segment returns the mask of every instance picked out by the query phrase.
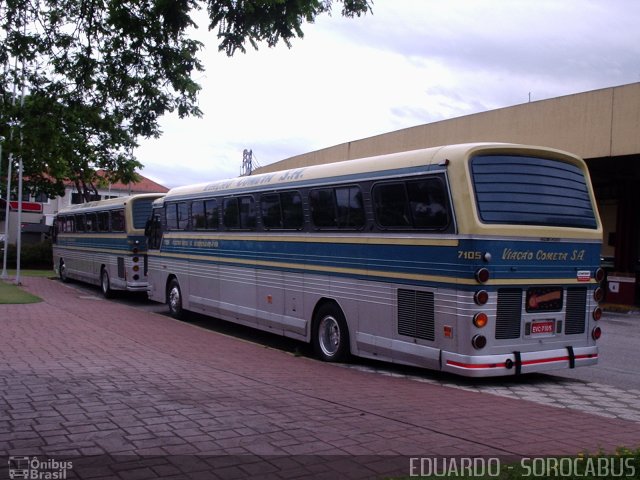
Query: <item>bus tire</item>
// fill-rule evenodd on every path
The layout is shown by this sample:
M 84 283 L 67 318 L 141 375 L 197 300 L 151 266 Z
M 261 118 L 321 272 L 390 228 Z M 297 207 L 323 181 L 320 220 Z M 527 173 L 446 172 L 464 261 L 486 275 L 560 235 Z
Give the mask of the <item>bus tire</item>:
M 110 286 L 110 280 L 108 272 L 106 268 L 101 268 L 101 290 L 104 297 L 108 299 L 113 297 L 113 291 Z
M 177 279 L 173 278 L 169 283 L 167 290 L 167 302 L 169 309 L 169 313 L 173 318 L 180 319 L 184 317 L 184 311 L 182 305 L 182 298 L 181 291 L 179 283 Z
M 319 307 L 314 317 L 312 335 L 312 341 L 314 350 L 316 354 L 321 360 L 329 362 L 338 362 L 345 361 L 348 357 L 350 353 L 349 338 L 349 333 L 344 314 L 340 308 L 334 303 L 325 303 Z
M 66 267 L 65 263 L 63 259 L 60 259 L 60 261 L 58 271 L 60 279 L 62 282 L 66 283 L 70 280 L 69 279 L 66 272 Z

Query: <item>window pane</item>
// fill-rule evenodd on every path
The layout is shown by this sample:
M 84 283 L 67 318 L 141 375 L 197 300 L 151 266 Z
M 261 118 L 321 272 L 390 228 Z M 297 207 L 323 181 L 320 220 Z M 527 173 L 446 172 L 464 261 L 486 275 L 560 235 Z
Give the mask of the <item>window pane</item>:
M 262 221 L 265 229 L 279 229 L 283 228 L 281 211 L 280 206 L 280 196 L 277 194 L 270 194 L 268 195 L 263 195 L 261 199 Z
M 217 230 L 219 226 L 219 221 L 217 200 L 214 199 L 205 201 L 206 223 L 206 228 L 214 230 Z
M 108 232 L 109 230 L 109 216 L 108 212 L 100 212 L 97 214 L 98 220 L 98 228 L 100 232 Z
M 223 202 L 223 217 L 224 225 L 228 228 L 239 228 L 240 226 L 239 220 L 238 199 L 236 198 L 225 198 Z
M 319 189 L 317 190 L 312 190 L 309 194 L 312 222 L 317 227 L 336 227 L 335 208 L 335 203 L 333 189 Z
M 125 219 L 124 210 L 116 210 L 111 212 L 111 231 L 116 232 L 121 232 L 125 230 Z
M 365 222 L 365 218 L 361 192 L 358 187 L 347 187 L 345 188 L 336 188 L 336 199 L 338 216 L 337 221 L 338 227 L 343 228 L 354 228 L 363 227 Z
M 189 210 L 188 205 L 185 201 L 181 203 L 177 204 L 177 220 L 178 226 L 177 224 L 179 230 L 183 230 L 187 228 L 188 222 Z
M 84 215 L 76 215 L 75 217 L 76 231 L 80 232 L 84 232 L 85 228 Z
M 168 230 L 176 230 L 178 227 L 177 209 L 177 205 L 174 203 L 166 205 L 166 222 Z
M 446 191 L 442 182 L 435 178 L 407 182 L 407 189 L 411 213 L 413 218 L 413 223 L 416 228 L 443 228 L 447 226 L 449 222 Z
M 283 229 L 299 229 L 303 228 L 303 216 L 302 199 L 299 192 L 284 192 L 280 194 Z
M 247 197 L 240 197 L 240 220 L 241 228 L 246 229 L 254 229 L 256 225 L 256 213 L 255 208 L 254 201 L 253 197 Z
M 85 227 L 87 232 L 93 232 L 97 231 L 97 223 L 96 214 L 92 213 L 88 214 L 86 214 L 85 221 Z
M 205 206 L 204 201 L 194 201 L 191 206 L 192 210 L 192 214 L 193 226 L 194 229 L 206 229 L 207 225 L 205 211 Z
M 387 184 L 374 186 L 373 193 L 374 210 L 377 223 L 383 227 L 390 227 L 401 228 L 411 226 L 410 221 L 410 216 L 404 183 Z
M 143 198 L 139 199 L 136 199 L 132 206 L 132 210 L 133 228 L 138 229 L 143 229 L 145 226 L 147 221 L 150 217 L 152 208 L 153 198 Z

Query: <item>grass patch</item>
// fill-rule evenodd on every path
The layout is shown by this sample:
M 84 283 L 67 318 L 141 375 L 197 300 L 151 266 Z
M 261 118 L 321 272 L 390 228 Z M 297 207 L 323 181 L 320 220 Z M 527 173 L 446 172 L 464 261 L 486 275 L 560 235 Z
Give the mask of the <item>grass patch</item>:
M 21 276 L 28 277 L 43 277 L 48 278 L 55 277 L 56 275 L 54 270 L 50 270 L 44 269 L 40 270 L 36 269 L 21 269 Z M 11 270 L 7 270 L 9 276 L 15 278 L 16 270 Z
M 37 303 L 42 301 L 40 298 L 25 291 L 12 283 L 0 280 L 0 304 L 24 304 Z

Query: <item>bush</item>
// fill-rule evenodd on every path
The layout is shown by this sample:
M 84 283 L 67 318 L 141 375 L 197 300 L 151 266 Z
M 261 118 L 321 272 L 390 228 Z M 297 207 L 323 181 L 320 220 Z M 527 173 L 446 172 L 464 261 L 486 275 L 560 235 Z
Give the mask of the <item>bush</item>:
M 52 247 L 51 240 L 34 244 L 23 244 L 21 247 L 21 268 L 34 269 L 51 269 L 53 261 L 52 252 Z M 13 269 L 16 268 L 16 245 L 10 244 L 12 245 L 8 245 L 7 262 L 7 268 Z

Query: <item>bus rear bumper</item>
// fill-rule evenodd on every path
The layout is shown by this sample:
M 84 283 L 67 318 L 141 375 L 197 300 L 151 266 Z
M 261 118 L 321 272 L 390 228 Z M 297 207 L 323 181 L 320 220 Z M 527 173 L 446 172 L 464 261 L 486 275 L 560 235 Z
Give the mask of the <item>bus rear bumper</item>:
M 503 376 L 537 372 L 597 364 L 598 359 L 598 347 L 593 345 L 588 347 L 564 348 L 544 351 L 522 352 L 515 352 L 507 354 L 489 355 L 462 355 L 450 352 L 442 351 L 441 370 L 465 376 L 476 377 Z

